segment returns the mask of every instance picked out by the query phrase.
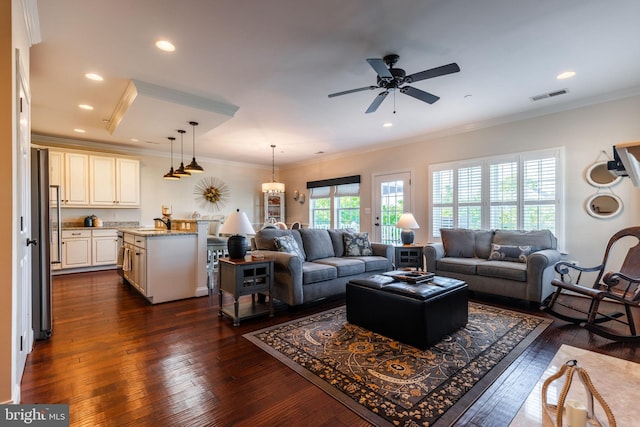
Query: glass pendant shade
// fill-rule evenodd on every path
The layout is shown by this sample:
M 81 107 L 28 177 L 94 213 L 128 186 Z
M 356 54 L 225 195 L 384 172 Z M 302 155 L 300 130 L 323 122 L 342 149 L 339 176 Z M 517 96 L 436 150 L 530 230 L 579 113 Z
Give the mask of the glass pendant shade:
M 171 147 L 171 166 L 169 172 L 164 175 L 163 178 L 167 180 L 179 180 L 180 176 L 176 175 L 173 168 L 173 141 L 176 139 L 173 137 L 167 137 L 170 141 Z
M 181 134 L 181 160 L 180 167 L 176 169 L 174 174 L 180 177 L 187 177 L 191 176 L 191 173 L 185 170 L 184 164 L 183 161 L 183 138 L 184 134 L 186 131 L 181 129 L 176 131 Z
M 203 173 L 204 169 L 197 163 L 195 155 L 195 126 L 199 125 L 198 124 L 197 122 L 192 121 L 188 123 L 193 127 L 193 156 L 192 160 L 190 164 L 184 167 L 184 170 L 191 173 Z
M 276 146 L 271 144 L 272 152 L 272 182 L 262 183 L 262 193 L 285 193 L 285 183 L 276 182 L 275 177 L 275 150 Z

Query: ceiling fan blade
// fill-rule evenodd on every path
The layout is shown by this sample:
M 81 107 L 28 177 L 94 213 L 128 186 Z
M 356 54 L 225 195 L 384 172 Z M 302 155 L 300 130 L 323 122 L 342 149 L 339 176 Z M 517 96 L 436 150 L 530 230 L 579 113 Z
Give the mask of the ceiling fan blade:
M 393 79 L 393 76 L 387 67 L 383 59 L 375 58 L 373 59 L 367 59 L 367 61 L 371 67 L 375 70 L 379 77 L 383 79 Z
M 456 63 L 449 64 L 427 70 L 409 75 L 405 77 L 405 82 L 410 83 L 418 81 L 441 76 L 454 73 L 461 71 L 459 67 Z
M 330 98 L 343 95 L 362 91 L 369 90 L 377 89 L 379 87 L 377 86 L 366 86 L 368 87 L 364 87 L 345 91 L 329 94 L 328 97 Z
M 385 91 L 380 93 L 379 93 L 366 111 L 366 113 L 371 113 L 376 111 L 381 103 L 383 102 L 387 95 L 388 95 L 389 91 Z
M 404 86 L 399 90 L 403 93 L 422 101 L 427 103 L 432 104 L 439 100 L 440 97 L 424 91 L 415 88 L 410 86 Z

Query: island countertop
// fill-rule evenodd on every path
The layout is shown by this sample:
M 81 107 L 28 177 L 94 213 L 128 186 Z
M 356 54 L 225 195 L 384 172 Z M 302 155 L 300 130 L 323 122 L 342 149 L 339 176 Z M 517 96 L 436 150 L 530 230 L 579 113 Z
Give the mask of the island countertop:
M 122 228 L 118 228 L 118 231 L 144 237 L 176 236 L 177 235 L 198 235 L 197 231 L 181 230 L 170 230 L 155 228 L 128 228 L 124 227 Z

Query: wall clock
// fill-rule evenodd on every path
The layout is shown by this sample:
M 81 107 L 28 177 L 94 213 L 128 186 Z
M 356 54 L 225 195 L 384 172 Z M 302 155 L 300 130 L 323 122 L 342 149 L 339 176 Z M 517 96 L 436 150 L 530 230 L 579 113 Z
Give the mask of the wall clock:
M 229 191 L 227 185 L 222 181 L 215 177 L 204 177 L 196 185 L 194 191 L 195 199 L 200 205 L 206 209 L 211 209 L 218 212 L 222 207 L 224 207 L 229 198 Z

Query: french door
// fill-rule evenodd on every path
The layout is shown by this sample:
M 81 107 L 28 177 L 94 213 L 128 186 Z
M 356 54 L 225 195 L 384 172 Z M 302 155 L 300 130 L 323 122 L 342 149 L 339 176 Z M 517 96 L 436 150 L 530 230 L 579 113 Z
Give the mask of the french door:
M 401 244 L 400 235 L 401 230 L 396 228 L 396 224 L 403 212 L 408 212 L 412 210 L 411 199 L 411 172 L 397 172 L 399 173 L 374 175 L 374 208 L 373 241 L 396 245 Z

